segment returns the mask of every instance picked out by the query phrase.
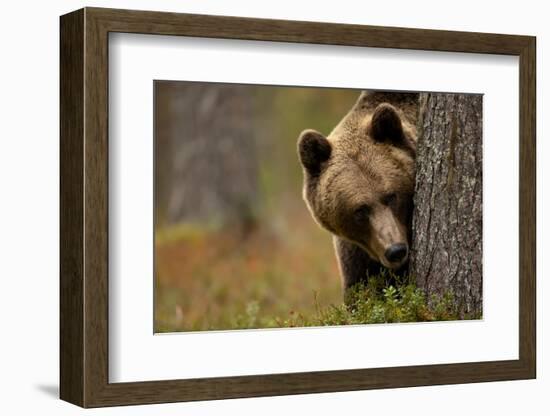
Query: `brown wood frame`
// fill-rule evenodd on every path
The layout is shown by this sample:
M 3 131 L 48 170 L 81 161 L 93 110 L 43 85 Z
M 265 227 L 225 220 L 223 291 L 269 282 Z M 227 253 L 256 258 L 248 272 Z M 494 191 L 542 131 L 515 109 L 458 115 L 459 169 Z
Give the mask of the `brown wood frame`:
M 60 398 L 83 407 L 89 407 L 344 391 L 369 389 L 526 379 L 536 378 L 535 232 L 536 210 L 535 206 L 536 42 L 535 37 L 510 35 L 428 30 L 169 13 L 91 8 L 85 8 L 60 17 L 60 58 L 61 73 L 60 106 L 61 175 L 60 252 Z M 108 376 L 108 40 L 109 32 L 117 32 L 357 46 L 513 55 L 519 56 L 520 73 L 519 130 L 520 179 L 519 328 L 519 360 L 279 374 L 124 383 L 109 383 Z

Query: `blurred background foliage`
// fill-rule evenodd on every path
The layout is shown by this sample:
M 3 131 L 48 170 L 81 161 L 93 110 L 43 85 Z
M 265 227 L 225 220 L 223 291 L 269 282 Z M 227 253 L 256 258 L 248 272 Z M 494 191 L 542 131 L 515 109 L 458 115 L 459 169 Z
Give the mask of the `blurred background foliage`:
M 293 322 L 307 321 L 319 308 L 342 303 L 340 282 L 330 236 L 314 223 L 301 197 L 302 173 L 296 150 L 297 137 L 304 128 L 312 128 L 327 135 L 351 107 L 359 94 L 357 90 L 164 81 L 155 81 L 155 331 L 162 332 L 291 326 Z

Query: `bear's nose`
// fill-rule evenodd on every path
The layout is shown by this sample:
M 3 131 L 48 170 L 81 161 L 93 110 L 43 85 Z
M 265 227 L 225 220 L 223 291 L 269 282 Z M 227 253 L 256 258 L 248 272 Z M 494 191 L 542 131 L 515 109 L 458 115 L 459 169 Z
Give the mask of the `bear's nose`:
M 400 243 L 396 244 L 394 244 L 387 249 L 385 253 L 385 256 L 389 262 L 394 263 L 395 263 L 399 262 L 403 260 L 407 254 L 407 248 L 406 244 Z

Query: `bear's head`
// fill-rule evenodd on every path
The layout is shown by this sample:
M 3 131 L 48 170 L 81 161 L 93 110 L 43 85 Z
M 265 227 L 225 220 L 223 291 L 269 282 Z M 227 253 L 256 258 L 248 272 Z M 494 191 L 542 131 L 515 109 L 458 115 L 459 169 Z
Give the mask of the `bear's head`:
M 306 130 L 301 133 L 298 143 L 298 152 L 304 172 L 304 200 L 317 223 L 338 237 L 353 243 L 362 248 L 372 259 L 393 270 L 401 268 L 408 260 L 415 175 L 416 117 L 418 94 L 363 92 L 356 103 L 346 116 L 327 137 L 314 130 Z

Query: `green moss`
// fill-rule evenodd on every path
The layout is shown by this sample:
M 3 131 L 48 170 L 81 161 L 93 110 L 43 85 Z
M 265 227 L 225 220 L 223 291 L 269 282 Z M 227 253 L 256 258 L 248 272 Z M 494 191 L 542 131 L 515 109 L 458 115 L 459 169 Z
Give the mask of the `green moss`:
M 460 318 L 453 293 L 448 292 L 441 296 L 433 295 L 428 299 L 423 291 L 416 286 L 412 278 L 408 277 L 400 279 L 387 273 L 379 276 L 370 276 L 368 284 L 360 283 L 348 290 L 346 294 L 346 303 L 338 305 L 320 306 L 315 293 L 313 297 L 315 314 L 308 316 L 291 311 L 287 317 L 280 317 L 257 319 L 261 312 L 257 303 L 250 303 L 255 306 L 247 309 L 247 313 L 236 320 L 234 328 L 291 327 L 325 326 L 417 322 L 458 320 L 463 319 L 479 319 L 481 316 L 468 316 Z
M 279 304 L 278 312 L 287 311 L 285 315 L 274 315 L 273 305 L 268 304 L 260 292 L 250 293 L 246 302 L 236 304 L 230 309 L 225 309 L 224 318 L 208 319 L 203 318 L 185 323 L 173 322 L 168 319 L 173 310 L 177 308 L 176 301 L 179 297 L 172 291 L 164 294 L 164 308 L 157 311 L 157 327 L 158 332 L 217 330 L 271 328 L 314 327 L 348 325 L 442 321 L 480 319 L 482 316 L 459 316 L 459 304 L 452 293 L 448 292 L 440 296 L 434 295 L 427 297 L 422 289 L 418 288 L 411 277 L 402 278 L 386 273 L 378 276 L 370 276 L 367 284 L 358 284 L 348 290 L 345 297 L 345 303 L 329 304 L 321 302 L 319 294 L 314 292 L 309 305 L 305 302 L 301 311 L 286 309 L 289 304 Z M 209 316 L 210 310 L 205 310 L 204 315 Z M 172 322 L 169 326 L 162 322 Z

